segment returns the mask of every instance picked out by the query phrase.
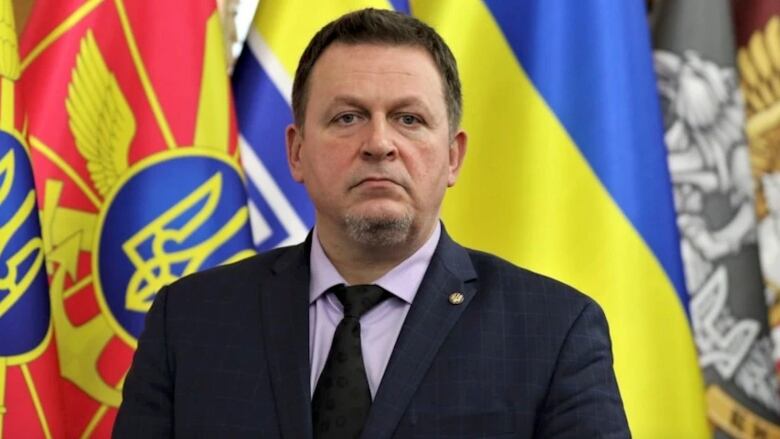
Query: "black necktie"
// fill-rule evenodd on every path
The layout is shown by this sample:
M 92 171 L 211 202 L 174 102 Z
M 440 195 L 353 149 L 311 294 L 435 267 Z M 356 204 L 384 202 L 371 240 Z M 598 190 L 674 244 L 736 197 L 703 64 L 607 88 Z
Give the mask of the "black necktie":
M 364 426 L 371 404 L 371 395 L 366 376 L 362 353 L 359 320 L 361 316 L 391 294 L 377 285 L 356 285 L 347 287 L 340 283 L 329 290 L 335 292 L 344 309 L 344 316 L 336 328 L 327 360 L 315 388 L 312 404 L 314 435 L 315 439 L 343 439 L 358 438 Z

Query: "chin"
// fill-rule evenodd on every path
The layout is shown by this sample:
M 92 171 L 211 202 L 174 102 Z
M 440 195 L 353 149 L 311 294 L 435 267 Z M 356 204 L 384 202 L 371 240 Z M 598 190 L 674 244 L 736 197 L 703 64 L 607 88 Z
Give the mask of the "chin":
M 362 244 L 380 247 L 397 245 L 406 241 L 410 234 L 414 218 L 410 212 L 375 212 L 364 212 L 347 214 L 344 219 L 347 232 L 352 239 Z

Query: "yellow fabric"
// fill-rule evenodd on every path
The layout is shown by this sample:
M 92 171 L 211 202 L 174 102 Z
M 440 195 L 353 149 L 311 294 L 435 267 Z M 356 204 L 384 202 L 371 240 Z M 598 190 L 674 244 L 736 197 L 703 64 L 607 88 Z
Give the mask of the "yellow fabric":
M 448 43 L 458 60 L 464 93 L 464 129 L 471 135 L 461 180 L 446 196 L 442 217 L 455 238 L 466 245 L 493 252 L 527 268 L 567 282 L 597 300 L 604 309 L 610 325 L 617 376 L 632 432 L 638 438 L 681 437 L 707 437 L 711 434 L 706 423 L 702 381 L 687 319 L 672 285 L 653 253 L 610 197 L 556 117 L 526 76 L 486 7 L 479 0 L 419 1 L 412 3 L 413 14 L 435 27 Z

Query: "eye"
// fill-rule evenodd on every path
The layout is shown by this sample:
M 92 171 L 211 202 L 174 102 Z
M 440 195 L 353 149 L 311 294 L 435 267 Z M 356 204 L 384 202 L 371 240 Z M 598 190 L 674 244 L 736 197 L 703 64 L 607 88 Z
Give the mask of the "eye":
M 422 123 L 421 119 L 414 115 L 410 114 L 404 114 L 399 117 L 399 121 L 400 121 L 402 125 L 408 126 L 412 126 Z
M 358 120 L 358 116 L 354 113 L 344 113 L 339 115 L 334 118 L 334 123 L 345 126 L 354 124 Z

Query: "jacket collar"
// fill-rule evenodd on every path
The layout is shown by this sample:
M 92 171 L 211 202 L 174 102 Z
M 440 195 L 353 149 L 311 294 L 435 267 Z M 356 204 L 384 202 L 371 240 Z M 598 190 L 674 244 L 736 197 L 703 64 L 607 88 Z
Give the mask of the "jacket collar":
M 362 437 L 382 439 L 391 437 L 408 405 L 446 337 L 477 291 L 477 276 L 467 251 L 453 241 L 442 226 L 441 237 L 400 333 L 372 406 Z M 260 289 L 261 327 L 282 437 L 312 438 L 311 413 L 308 305 L 309 258 L 312 237 L 311 232 L 305 242 L 284 251 L 271 267 L 272 276 L 262 278 Z M 450 295 L 457 292 L 463 294 L 463 301 L 455 306 L 449 301 Z

